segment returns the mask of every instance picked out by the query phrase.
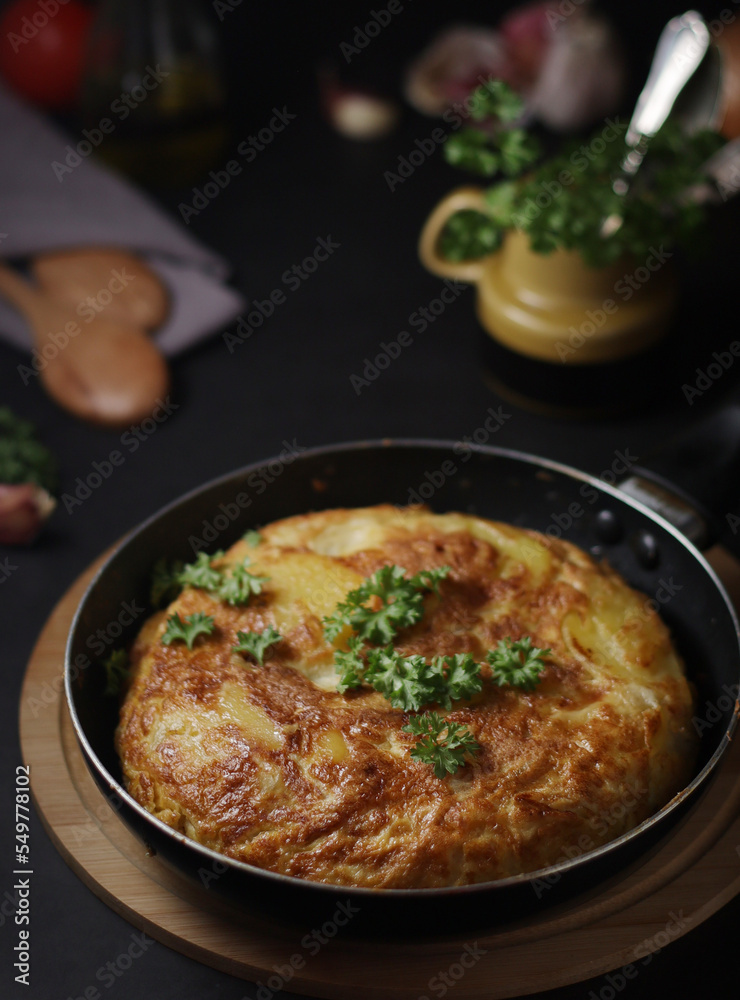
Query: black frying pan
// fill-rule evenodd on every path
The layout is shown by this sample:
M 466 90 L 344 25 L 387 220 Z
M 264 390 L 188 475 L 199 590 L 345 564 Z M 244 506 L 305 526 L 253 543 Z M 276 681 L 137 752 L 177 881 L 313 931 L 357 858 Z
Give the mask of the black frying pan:
M 152 849 L 208 890 L 282 916 L 333 913 L 337 898 L 349 898 L 362 911 L 353 928 L 429 927 L 429 906 L 444 900 L 443 912 L 461 929 L 465 923 L 508 921 L 576 894 L 587 893 L 637 864 L 696 802 L 718 764 L 735 728 L 740 662 L 738 623 L 726 593 L 699 551 L 676 528 L 617 489 L 567 467 L 512 451 L 432 441 L 383 441 L 322 448 L 247 467 L 208 484 L 165 508 L 128 536 L 93 579 L 74 620 L 67 649 L 66 692 L 75 729 L 92 774 L 128 824 Z M 207 552 L 226 547 L 246 531 L 281 517 L 313 510 L 390 502 L 401 505 L 420 498 L 438 511 L 461 510 L 560 536 L 605 559 L 631 584 L 655 600 L 672 631 L 697 690 L 696 726 L 702 738 L 695 778 L 676 798 L 633 831 L 592 852 L 538 872 L 469 887 L 417 890 L 345 890 L 268 872 L 213 854 L 155 819 L 124 792 L 113 742 L 118 707 L 103 695 L 103 672 L 94 662 L 88 669 L 97 631 L 120 619 L 122 606 L 146 607 L 153 561 L 160 555 L 193 560 L 192 539 L 207 540 Z M 706 501 L 688 517 L 688 506 L 676 508 L 690 530 L 708 542 L 711 521 Z M 115 640 L 118 645 L 133 637 L 145 618 L 143 613 Z M 630 488 L 646 489 L 646 480 L 633 480 Z

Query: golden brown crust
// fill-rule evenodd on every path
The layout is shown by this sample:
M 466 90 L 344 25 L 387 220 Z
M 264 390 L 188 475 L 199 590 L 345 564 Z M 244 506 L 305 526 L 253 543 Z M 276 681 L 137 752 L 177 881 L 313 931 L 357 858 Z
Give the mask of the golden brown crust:
M 271 578 L 247 607 L 232 608 L 191 587 L 144 627 L 132 650 L 133 678 L 122 708 L 117 743 L 130 793 L 156 816 L 207 846 L 260 867 L 309 879 L 346 885 L 415 888 L 480 882 L 534 870 L 588 850 L 627 831 L 670 799 L 688 780 L 694 754 L 690 690 L 664 624 L 640 596 L 609 569 L 566 542 L 467 515 L 436 515 L 418 507 L 400 510 L 389 505 L 357 510 L 336 510 L 290 518 L 267 527 L 256 549 L 239 542 L 224 556 L 223 565 L 251 558 L 250 570 Z M 360 581 L 388 562 L 403 566 L 408 574 L 445 565 L 452 567 L 437 596 L 426 596 L 424 620 L 398 635 L 397 649 L 426 656 L 470 651 L 479 659 L 502 638 L 530 635 L 535 645 L 553 650 L 540 685 L 531 693 L 496 686 L 489 679 L 473 701 L 455 703 L 448 718 L 466 724 L 482 747 L 474 761 L 441 781 L 429 765 L 410 759 L 413 738 L 400 730 L 409 718 L 368 687 L 337 694 L 332 648 L 324 641 L 321 620 Z M 189 651 L 183 643 L 160 645 L 167 614 L 212 614 L 217 629 Z M 284 636 L 259 668 L 232 651 L 238 630 L 260 631 L 270 624 Z

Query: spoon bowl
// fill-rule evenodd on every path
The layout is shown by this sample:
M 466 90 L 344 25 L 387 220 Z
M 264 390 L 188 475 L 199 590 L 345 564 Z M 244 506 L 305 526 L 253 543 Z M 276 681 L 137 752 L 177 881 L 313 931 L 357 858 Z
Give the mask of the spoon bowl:
M 88 313 L 101 314 L 113 322 L 129 322 L 149 330 L 157 329 L 166 319 L 170 308 L 169 297 L 160 280 L 141 258 L 120 249 L 98 248 L 82 248 L 44 253 L 36 256 L 31 265 L 31 272 L 40 289 L 60 303 L 65 303 L 78 311 L 82 308 Z
M 61 406 L 82 419 L 103 425 L 119 427 L 132 424 L 150 414 L 169 387 L 169 374 L 163 357 L 143 327 L 113 319 L 92 310 L 87 314 L 76 305 L 57 300 L 28 282 L 10 267 L 0 264 L 0 292 L 24 314 L 33 335 L 36 349 L 34 363 L 48 392 Z

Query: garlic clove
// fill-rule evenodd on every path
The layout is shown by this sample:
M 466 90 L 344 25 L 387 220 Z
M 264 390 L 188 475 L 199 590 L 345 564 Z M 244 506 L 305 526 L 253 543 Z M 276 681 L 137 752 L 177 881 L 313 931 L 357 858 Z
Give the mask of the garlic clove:
M 358 140 L 372 140 L 388 134 L 397 124 L 400 115 L 398 104 L 363 88 L 341 83 L 331 76 L 323 76 L 320 80 L 322 102 L 326 116 L 337 131 L 346 137 Z
M 9 545 L 23 545 L 32 542 L 55 507 L 57 502 L 44 488 L 32 483 L 26 483 L 17 485 L 0 484 L 0 544 Z
M 395 125 L 399 116 L 397 107 L 390 101 L 357 92 L 347 92 L 335 102 L 333 109 L 332 122 L 337 131 L 350 138 L 365 140 L 378 138 L 390 132 Z

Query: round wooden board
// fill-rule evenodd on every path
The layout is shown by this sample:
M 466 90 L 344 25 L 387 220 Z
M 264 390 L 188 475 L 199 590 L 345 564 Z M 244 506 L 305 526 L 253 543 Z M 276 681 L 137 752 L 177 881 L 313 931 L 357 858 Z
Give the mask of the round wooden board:
M 740 740 L 733 743 L 710 789 L 666 841 L 641 862 L 611 879 L 600 891 L 537 914 L 522 924 L 482 931 L 477 938 L 386 943 L 338 933 L 314 955 L 316 944 L 307 945 L 303 936 L 313 928 L 267 921 L 261 914 L 229 907 L 152 856 L 124 825 L 91 778 L 75 739 L 63 695 L 62 676 L 65 644 L 71 620 L 97 563 L 74 584 L 52 613 L 30 658 L 20 703 L 21 743 L 25 762 L 30 765 L 32 792 L 47 831 L 67 863 L 98 896 L 135 926 L 176 950 L 222 971 L 278 989 L 275 969 L 282 969 L 286 989 L 318 997 L 414 1000 L 433 987 L 431 980 L 442 971 L 456 980 L 455 995 L 462 1000 L 491 1000 L 526 995 L 593 977 L 637 960 L 691 930 L 740 892 Z M 740 565 L 718 550 L 710 558 L 740 604 Z

